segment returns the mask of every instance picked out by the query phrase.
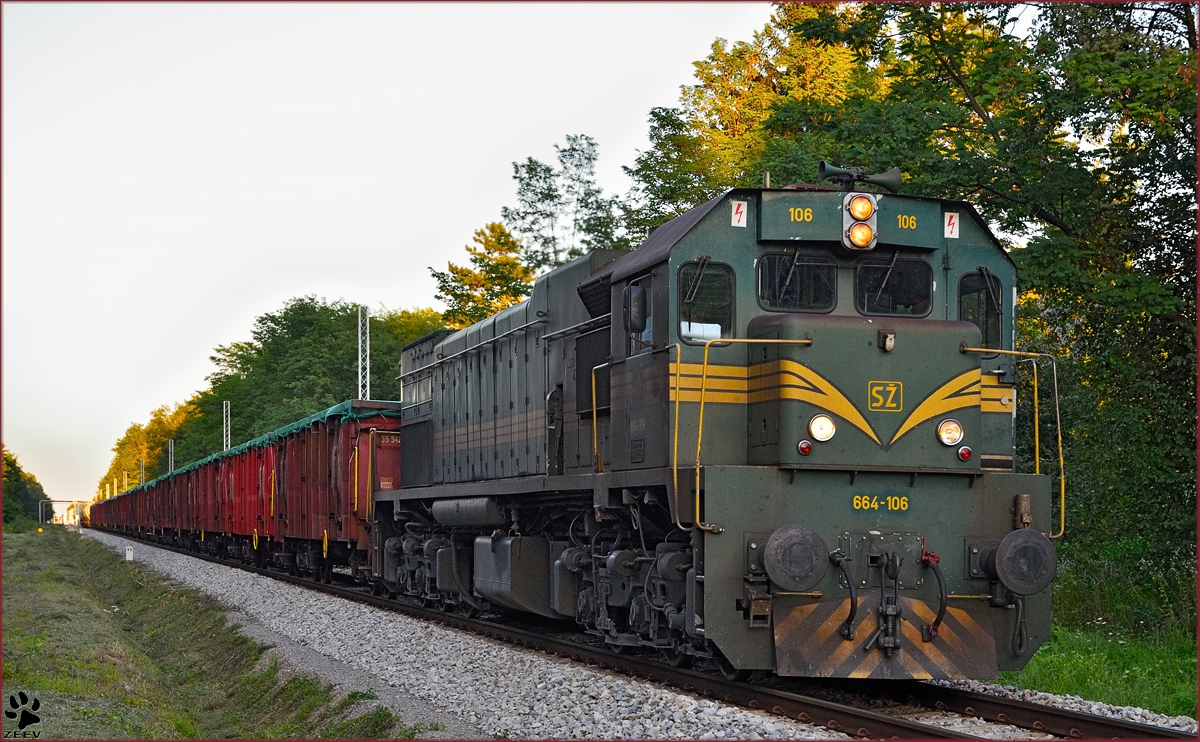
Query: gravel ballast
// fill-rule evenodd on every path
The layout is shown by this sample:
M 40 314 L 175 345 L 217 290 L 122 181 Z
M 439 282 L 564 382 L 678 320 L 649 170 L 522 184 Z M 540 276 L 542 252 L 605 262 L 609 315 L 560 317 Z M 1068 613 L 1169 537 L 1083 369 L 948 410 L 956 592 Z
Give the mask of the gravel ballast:
M 83 532 L 122 553 L 132 544 L 135 560 L 171 579 L 212 596 L 236 612 L 229 618 L 254 639 L 282 648 L 293 642 L 312 651 L 312 656 L 295 650 L 286 660 L 332 683 L 371 689 L 406 721 L 439 721 L 447 726 L 439 736 L 546 738 L 832 739 L 846 736 L 824 728 L 679 692 L 661 685 L 593 669 L 574 662 L 404 616 L 92 530 Z M 1148 711 L 970 681 L 960 684 L 976 691 L 1013 697 L 1059 707 L 1196 732 L 1196 721 L 1188 717 L 1167 717 Z

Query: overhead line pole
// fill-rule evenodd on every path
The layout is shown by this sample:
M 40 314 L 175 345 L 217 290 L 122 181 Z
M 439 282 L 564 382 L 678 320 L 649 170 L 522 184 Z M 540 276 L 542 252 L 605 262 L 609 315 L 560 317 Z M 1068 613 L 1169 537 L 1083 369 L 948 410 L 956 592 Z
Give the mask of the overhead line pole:
M 369 325 L 369 311 L 360 305 L 358 309 L 358 400 L 370 400 L 370 348 Z

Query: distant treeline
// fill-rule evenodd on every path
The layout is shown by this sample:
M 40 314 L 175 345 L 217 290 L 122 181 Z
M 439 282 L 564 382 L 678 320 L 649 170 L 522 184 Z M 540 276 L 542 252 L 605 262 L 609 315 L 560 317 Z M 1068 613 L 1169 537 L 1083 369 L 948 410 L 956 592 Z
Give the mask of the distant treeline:
M 51 518 L 54 512 L 48 507 L 43 507 L 38 504 L 50 500 L 35 477 L 22 469 L 15 455 L 4 447 L 2 452 L 3 466 L 3 522 L 5 531 L 23 531 L 39 522 L 39 506 L 43 510 L 46 518 Z
M 147 424 L 133 423 L 115 445 L 113 462 L 97 486 L 99 498 L 139 484 L 143 460 L 147 481 L 168 471 L 168 442 L 174 438 L 176 468 L 222 450 L 222 405 L 225 400 L 231 404 L 231 441 L 233 446 L 343 401 L 357 397 L 358 305 L 337 301 L 331 303 L 311 296 L 292 299 L 280 310 L 256 318 L 249 340 L 219 346 L 211 357 L 217 368 L 207 379 L 210 385 L 183 403 L 154 409 Z M 432 309 L 373 312 L 370 319 L 371 361 L 371 396 L 376 399 L 399 399 L 399 360 L 404 344 L 444 326 L 440 314 Z

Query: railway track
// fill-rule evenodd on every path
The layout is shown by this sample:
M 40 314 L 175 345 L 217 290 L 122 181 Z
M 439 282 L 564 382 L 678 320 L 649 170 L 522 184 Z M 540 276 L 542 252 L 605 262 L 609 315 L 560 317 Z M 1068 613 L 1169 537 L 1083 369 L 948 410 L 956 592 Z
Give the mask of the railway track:
M 532 628 L 500 624 L 371 595 L 366 589 L 339 584 L 325 584 L 275 571 L 220 559 L 159 544 L 151 545 L 387 610 L 394 611 L 540 651 L 703 696 L 813 724 L 861 738 L 941 738 L 980 739 L 980 735 L 915 719 L 942 712 L 1024 729 L 1043 737 L 1086 738 L 1196 738 L 1186 732 L 915 681 L 806 681 L 766 684 L 728 680 L 703 672 L 677 668 L 633 654 L 626 655 L 553 636 Z M 859 699 L 859 704 L 824 699 L 812 695 L 813 688 L 836 689 Z M 880 700 L 885 704 L 880 711 L 863 706 L 879 706 Z

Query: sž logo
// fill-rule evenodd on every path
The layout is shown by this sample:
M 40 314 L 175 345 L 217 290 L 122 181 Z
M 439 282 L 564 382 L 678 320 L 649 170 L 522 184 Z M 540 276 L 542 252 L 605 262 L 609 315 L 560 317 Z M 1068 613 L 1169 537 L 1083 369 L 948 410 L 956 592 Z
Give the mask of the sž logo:
M 40 732 L 36 731 L 29 732 L 25 731 L 29 726 L 41 723 L 40 716 L 36 713 L 40 708 L 40 701 L 35 697 L 31 699 L 25 692 L 19 692 L 8 697 L 8 706 L 5 710 L 5 718 L 12 720 L 17 720 L 17 730 L 5 729 L 4 734 L 5 739 L 29 738 L 36 739 L 40 737 Z

